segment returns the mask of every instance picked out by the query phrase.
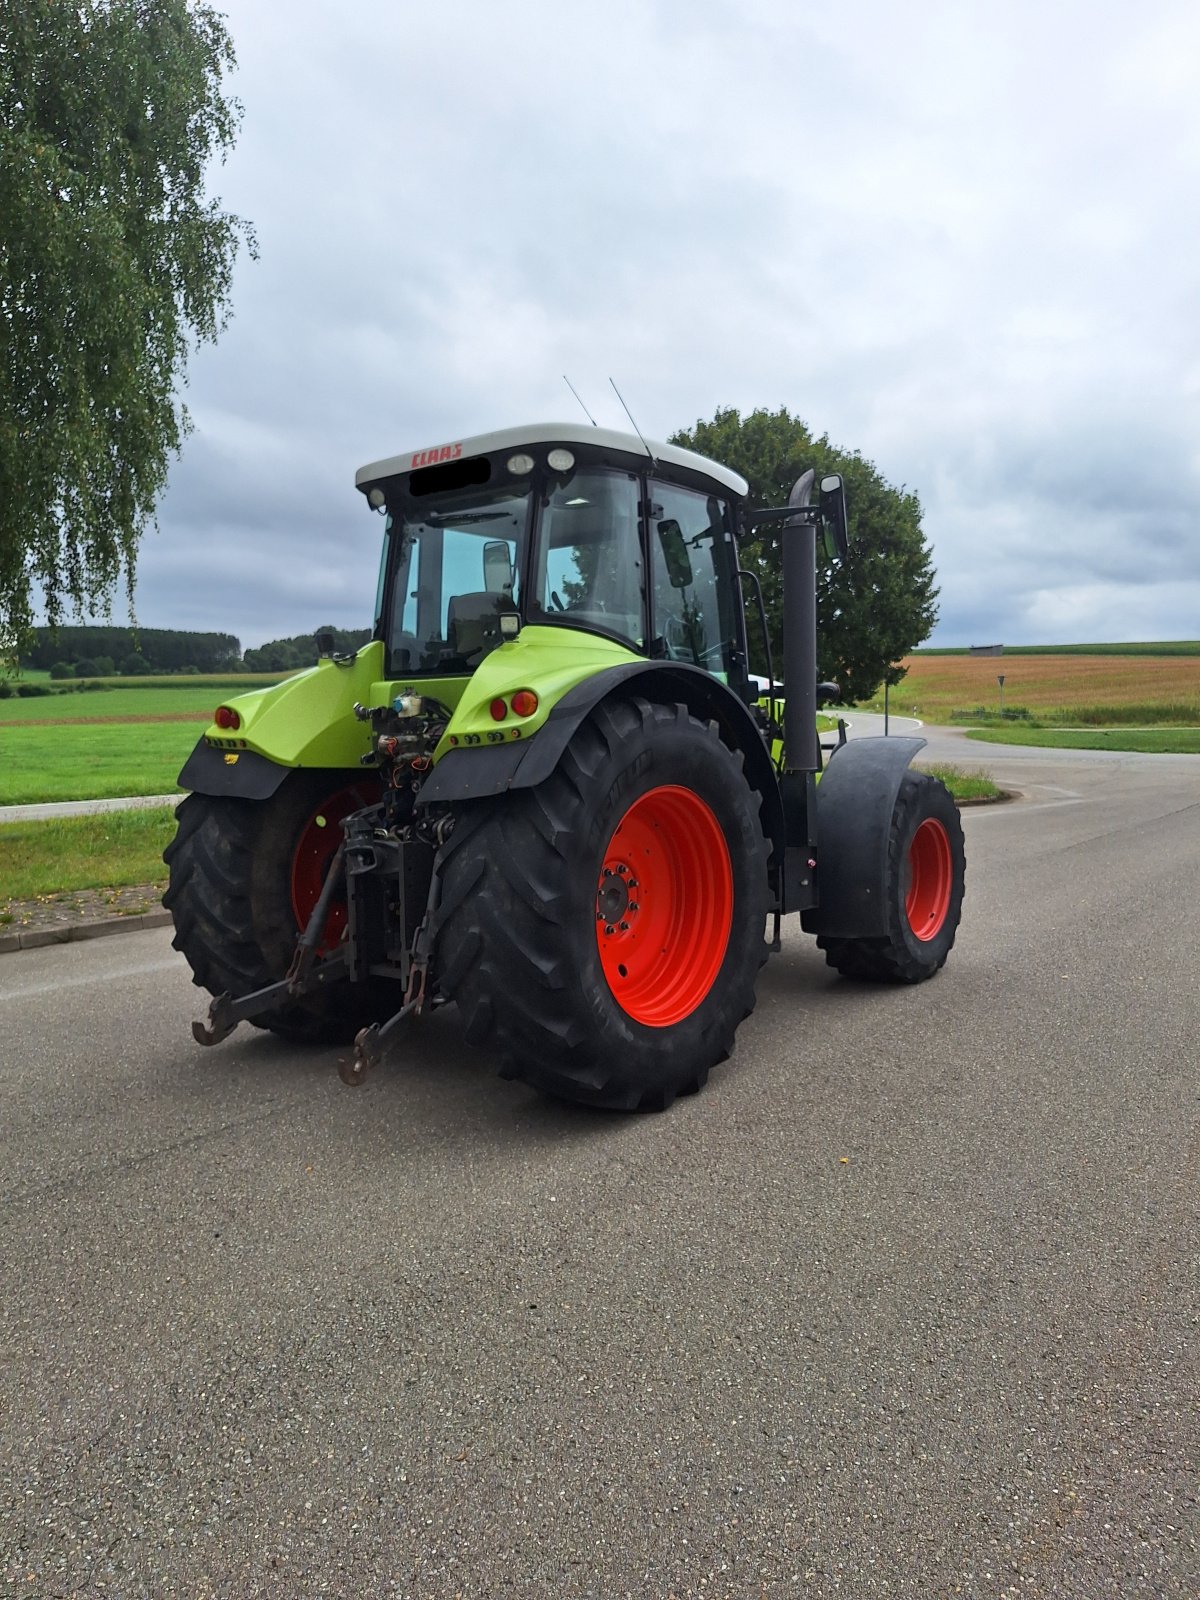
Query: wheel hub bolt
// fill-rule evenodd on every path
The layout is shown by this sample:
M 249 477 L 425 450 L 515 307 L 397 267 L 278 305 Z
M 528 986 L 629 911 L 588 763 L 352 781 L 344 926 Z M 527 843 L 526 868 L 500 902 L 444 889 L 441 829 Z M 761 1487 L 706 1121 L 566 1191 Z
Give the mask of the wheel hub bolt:
M 629 901 L 629 895 L 626 882 L 622 877 L 610 872 L 601 879 L 596 900 L 597 920 L 601 920 L 608 925 L 616 925 L 626 913 Z

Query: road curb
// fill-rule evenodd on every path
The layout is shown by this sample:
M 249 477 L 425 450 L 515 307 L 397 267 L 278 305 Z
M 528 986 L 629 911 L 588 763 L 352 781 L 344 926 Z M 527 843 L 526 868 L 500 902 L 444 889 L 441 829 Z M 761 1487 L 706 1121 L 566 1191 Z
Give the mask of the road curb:
M 55 927 L 0 933 L 0 955 L 19 951 L 93 939 L 127 931 L 138 931 L 171 925 L 172 921 L 171 913 L 163 908 L 129 916 L 116 916 Z
M 996 795 L 957 799 L 955 802 L 959 809 L 963 809 L 994 805 L 1020 800 L 1023 796 L 1021 791 L 1000 788 Z

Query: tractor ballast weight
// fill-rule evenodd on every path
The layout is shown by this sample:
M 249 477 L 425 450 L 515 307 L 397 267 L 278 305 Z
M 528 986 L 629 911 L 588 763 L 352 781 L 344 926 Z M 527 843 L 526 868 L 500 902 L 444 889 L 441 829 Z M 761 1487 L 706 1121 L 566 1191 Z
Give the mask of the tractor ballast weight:
M 166 851 L 177 945 L 214 998 L 196 1039 L 211 1045 L 245 1019 L 294 1039 L 358 1039 L 341 1075 L 358 1083 L 404 1020 L 442 1002 L 457 1002 L 468 1041 L 493 1048 L 503 1072 L 567 1099 L 614 1108 L 659 1107 L 703 1083 L 753 1006 L 755 975 L 793 911 L 839 973 L 864 980 L 918 982 L 944 964 L 959 920 L 965 870 L 958 813 L 942 784 L 908 767 L 922 739 L 857 739 L 840 745 L 823 772 L 815 711 L 837 688 L 817 681 L 816 584 L 819 533 L 842 562 L 850 557 L 841 478 L 799 478 L 785 507 L 749 512 L 742 478 L 694 453 L 605 430 L 550 423 L 397 456 L 359 471 L 357 487 L 386 520 L 377 620 L 371 643 L 343 659 L 325 641 L 310 672 L 224 704 L 182 771 L 178 834 Z M 783 524 L 784 678 L 782 709 L 768 658 L 768 692 L 750 676 L 742 584 L 736 536 L 768 519 Z

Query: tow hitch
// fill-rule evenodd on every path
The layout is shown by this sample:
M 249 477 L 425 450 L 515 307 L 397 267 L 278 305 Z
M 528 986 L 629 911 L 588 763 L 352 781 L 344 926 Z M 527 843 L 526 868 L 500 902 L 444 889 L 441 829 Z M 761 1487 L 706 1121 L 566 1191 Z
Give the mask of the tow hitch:
M 413 943 L 413 952 L 404 1002 L 400 1010 L 383 1025 L 373 1024 L 360 1030 L 356 1037 L 353 1058 L 340 1060 L 338 1071 L 343 1082 L 352 1087 L 361 1086 L 369 1070 L 381 1063 L 388 1043 L 400 1024 L 410 1016 L 420 1015 L 424 1008 L 431 950 L 436 930 L 436 917 L 440 896 L 441 876 L 436 864 L 431 877 L 425 913 Z

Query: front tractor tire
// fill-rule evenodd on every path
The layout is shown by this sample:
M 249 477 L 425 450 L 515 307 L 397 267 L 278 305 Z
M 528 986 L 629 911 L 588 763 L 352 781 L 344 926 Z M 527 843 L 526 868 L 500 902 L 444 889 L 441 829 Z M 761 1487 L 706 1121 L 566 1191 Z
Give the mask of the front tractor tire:
M 681 706 L 666 707 L 639 699 L 603 703 L 580 725 L 554 774 L 535 788 L 461 806 L 444 857 L 436 964 L 442 993 L 458 1002 L 469 1041 L 499 1051 L 502 1073 L 562 1099 L 610 1109 L 664 1109 L 680 1094 L 697 1090 L 733 1047 L 736 1027 L 753 1008 L 755 977 L 766 956 L 767 852 L 759 817 L 759 799 L 743 776 L 741 756 Z
M 827 963 L 846 978 L 914 984 L 932 977 L 945 963 L 956 938 L 965 886 L 965 854 L 963 833 L 957 805 L 943 783 L 928 774 L 908 770 L 903 777 L 892 814 L 887 843 L 885 898 L 887 933 L 879 938 L 846 938 L 819 936 L 816 943 L 825 953 Z
M 274 795 L 263 801 L 189 794 L 176 809 L 177 833 L 163 855 L 169 869 L 169 886 L 162 900 L 175 919 L 174 947 L 187 958 L 195 983 L 215 996 L 226 992 L 236 999 L 284 978 L 341 836 L 341 818 L 378 800 L 378 785 L 343 772 L 310 770 L 290 772 Z M 251 1018 L 254 1024 L 297 1042 L 341 1042 L 351 1040 L 359 1028 L 399 1006 L 391 987 L 383 1003 L 374 988 L 341 982 Z M 318 949 L 323 953 L 335 948 L 346 923 L 344 894 L 332 904 Z

